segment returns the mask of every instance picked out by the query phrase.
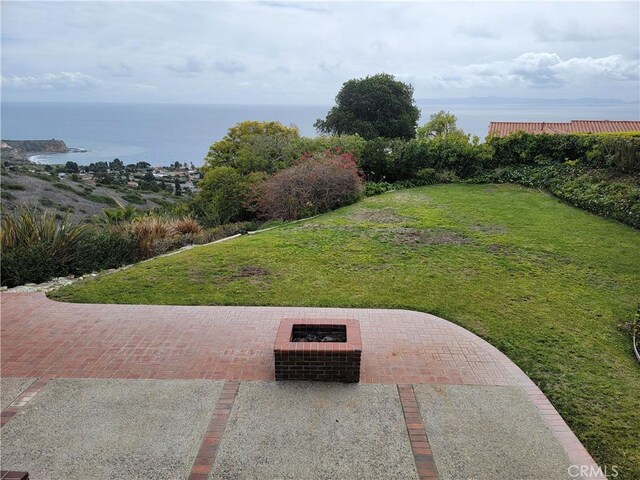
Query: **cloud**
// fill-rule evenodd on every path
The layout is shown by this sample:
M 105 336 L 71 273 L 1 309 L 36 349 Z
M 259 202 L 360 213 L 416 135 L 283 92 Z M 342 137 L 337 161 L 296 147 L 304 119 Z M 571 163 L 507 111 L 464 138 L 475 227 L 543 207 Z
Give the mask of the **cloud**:
M 112 69 L 112 74 L 117 77 L 131 77 L 132 75 L 132 70 L 131 66 L 130 66 L 124 62 L 119 62 L 117 66 L 116 67 Z
M 99 88 L 105 85 L 105 82 L 89 75 L 79 72 L 59 72 L 57 73 L 47 73 L 38 77 L 30 76 L 26 76 L 22 77 L 14 75 L 10 76 L 2 76 L 2 86 L 10 88 L 23 89 L 56 90 L 90 90 Z
M 214 71 L 229 74 L 233 74 L 247 71 L 247 66 L 240 62 L 233 60 L 219 60 L 214 63 L 213 67 Z
M 536 21 L 532 24 L 531 30 L 536 40 L 540 42 L 600 42 L 613 39 L 621 35 L 619 32 L 614 32 L 600 29 L 596 26 L 592 26 L 586 27 L 577 22 L 573 21 L 568 23 L 561 28 L 551 25 L 549 21 L 545 19 Z
M 473 25 L 465 24 L 456 26 L 453 31 L 454 35 L 476 39 L 496 39 L 500 37 L 492 30 L 483 26 L 477 25 Z
M 540 52 L 540 53 L 528 52 L 510 60 L 451 67 L 441 74 L 432 76 L 428 79 L 432 85 L 438 88 L 463 88 L 488 87 L 497 88 L 505 86 L 520 86 L 542 88 L 554 88 L 579 84 L 600 79 L 610 81 L 637 81 L 639 65 L 638 61 L 630 61 L 618 54 L 600 58 L 584 57 L 574 57 L 564 61 L 557 53 Z
M 193 76 L 197 73 L 201 73 L 205 71 L 205 65 L 203 61 L 195 57 L 190 56 L 181 64 L 169 64 L 164 67 L 169 70 L 181 74 L 188 76 Z
M 327 8 L 320 7 L 309 3 L 301 2 L 286 2 L 268 1 L 264 1 L 259 4 L 269 7 L 280 9 L 292 9 L 311 12 L 318 13 L 327 13 Z

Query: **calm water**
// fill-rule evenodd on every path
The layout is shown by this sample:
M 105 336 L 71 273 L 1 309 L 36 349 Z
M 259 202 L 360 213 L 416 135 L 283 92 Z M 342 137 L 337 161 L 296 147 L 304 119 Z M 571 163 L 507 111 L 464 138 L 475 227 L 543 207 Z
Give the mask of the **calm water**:
M 325 116 L 330 106 L 258 106 L 190 105 L 106 104 L 38 103 L 3 103 L 1 114 L 1 134 L 3 139 L 63 139 L 69 147 L 85 148 L 89 152 L 42 156 L 37 159 L 43 163 L 63 163 L 69 160 L 82 164 L 119 158 L 126 164 L 145 160 L 153 165 L 167 165 L 176 161 L 201 165 L 210 145 L 224 136 L 229 127 L 243 120 L 278 121 L 286 125 L 296 125 L 304 136 L 316 136 L 313 124 L 317 118 Z M 590 106 L 558 106 L 501 105 L 495 107 L 464 105 L 420 105 L 423 114 L 422 123 L 434 112 L 442 109 L 457 114 L 459 126 L 467 132 L 484 138 L 490 121 L 543 121 L 554 122 L 581 119 L 637 120 L 640 116 L 639 105 Z

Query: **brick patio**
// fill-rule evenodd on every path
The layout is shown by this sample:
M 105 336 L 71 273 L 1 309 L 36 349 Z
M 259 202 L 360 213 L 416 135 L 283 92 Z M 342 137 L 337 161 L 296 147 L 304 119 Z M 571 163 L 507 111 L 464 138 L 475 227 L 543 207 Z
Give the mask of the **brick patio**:
M 398 384 L 405 390 L 412 384 L 505 385 L 522 387 L 556 436 L 573 463 L 592 465 L 593 460 L 537 386 L 502 353 L 475 335 L 445 320 L 423 313 L 401 310 L 264 307 L 215 307 L 69 304 L 48 300 L 43 293 L 2 293 L 0 299 L 2 320 L 1 337 L 2 377 L 51 378 L 95 378 L 210 379 L 231 381 L 274 380 L 273 346 L 281 319 L 353 319 L 359 322 L 363 347 L 360 382 Z M 11 405 L 12 412 L 21 405 Z

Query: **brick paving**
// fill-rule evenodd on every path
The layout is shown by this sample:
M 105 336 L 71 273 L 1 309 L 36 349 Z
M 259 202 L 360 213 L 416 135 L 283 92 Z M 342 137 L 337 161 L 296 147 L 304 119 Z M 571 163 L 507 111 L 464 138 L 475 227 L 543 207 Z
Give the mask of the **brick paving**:
M 50 300 L 42 293 L 2 293 L 0 297 L 1 329 L 0 334 L 2 375 L 6 377 L 51 378 L 101 378 L 208 379 L 233 381 L 274 380 L 273 346 L 280 321 L 285 318 L 305 319 L 351 319 L 359 321 L 363 348 L 360 381 L 364 383 L 411 384 L 508 385 L 522 387 L 555 434 L 573 463 L 581 465 L 595 465 L 591 457 L 536 385 L 502 353 L 472 333 L 447 321 L 428 314 L 402 310 L 279 307 L 226 307 L 70 304 Z

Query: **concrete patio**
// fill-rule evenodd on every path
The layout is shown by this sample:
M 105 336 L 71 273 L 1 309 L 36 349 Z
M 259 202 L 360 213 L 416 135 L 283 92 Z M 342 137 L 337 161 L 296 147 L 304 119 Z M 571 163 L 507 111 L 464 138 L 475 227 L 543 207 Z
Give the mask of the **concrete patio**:
M 555 479 L 578 478 L 572 465 L 595 467 L 592 459 L 536 385 L 502 353 L 478 337 L 443 319 L 416 311 L 251 307 L 195 307 L 69 304 L 50 301 L 42 293 L 2 293 L 1 304 L 2 470 L 28 471 L 31 479 L 189 478 L 195 480 L 226 478 L 326 478 Z M 360 384 L 274 382 L 273 343 L 281 319 L 358 319 L 363 347 Z

